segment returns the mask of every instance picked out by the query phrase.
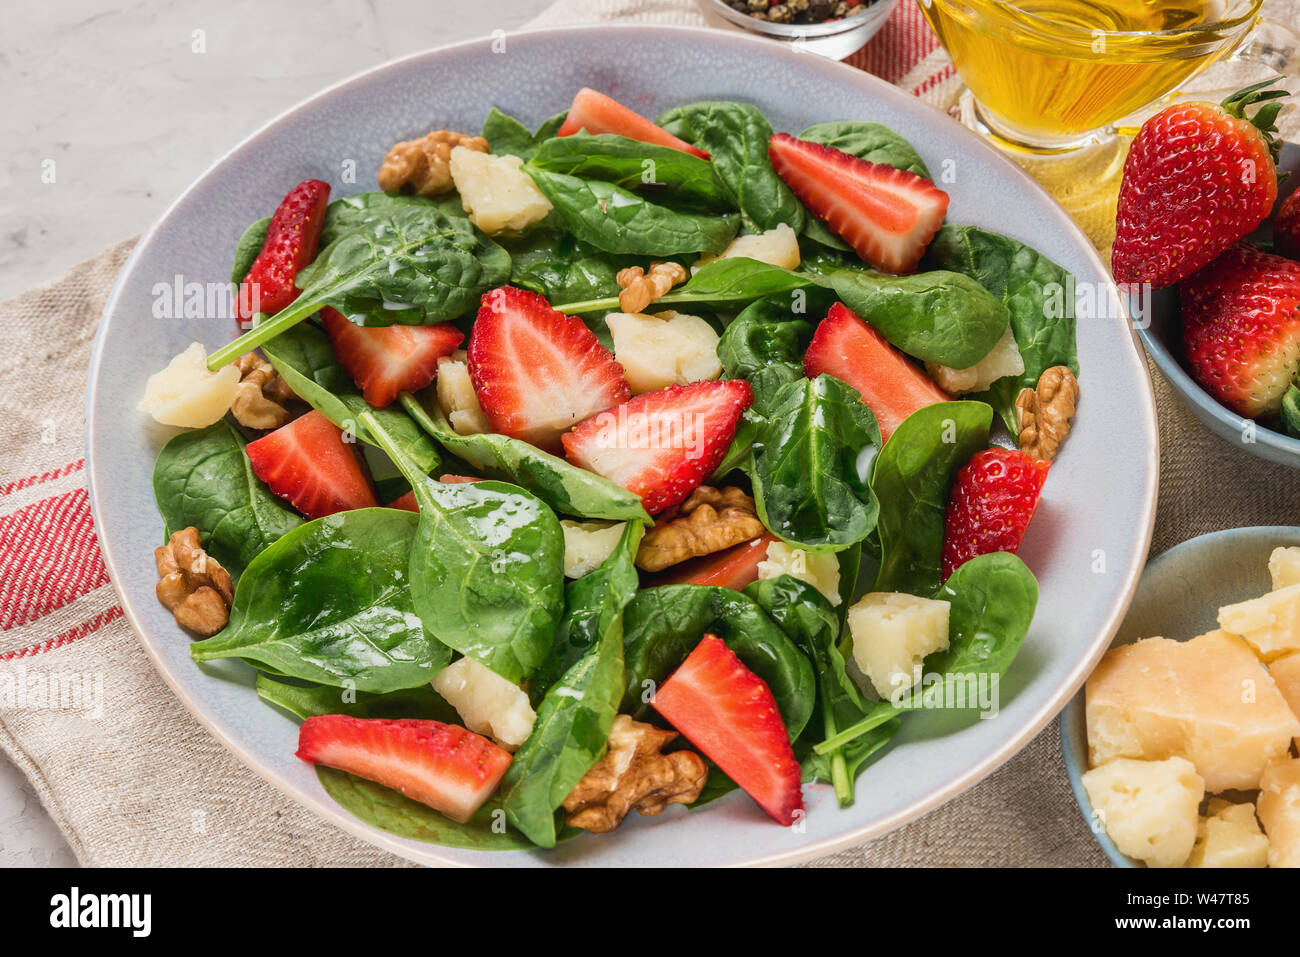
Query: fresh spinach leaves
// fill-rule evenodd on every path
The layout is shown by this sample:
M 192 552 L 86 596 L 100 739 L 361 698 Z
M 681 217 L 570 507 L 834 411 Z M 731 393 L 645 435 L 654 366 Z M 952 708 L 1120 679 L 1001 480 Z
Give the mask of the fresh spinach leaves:
M 205 550 L 237 580 L 248 565 L 271 544 L 303 522 L 297 514 L 285 507 L 254 474 L 244 450 L 245 440 L 231 424 L 224 419 L 205 428 L 178 434 L 163 447 L 155 463 L 152 479 L 156 500 L 164 521 L 165 536 L 190 526 L 196 527 Z
M 265 217 L 249 225 L 237 242 L 231 274 L 231 283 L 240 284 L 247 275 L 265 243 L 265 239 L 270 223 L 270 217 Z
M 530 159 L 540 144 L 552 138 L 567 116 L 567 111 L 559 113 L 543 122 L 536 133 L 530 133 L 522 122 L 493 106 L 485 120 L 481 134 L 488 142 L 491 153 L 498 155 L 513 155 L 525 160 Z
M 563 534 L 554 513 L 536 497 L 517 486 L 491 480 L 473 483 L 443 484 L 424 475 L 392 440 L 371 411 L 361 413 L 361 422 L 412 485 L 420 516 L 409 555 L 408 570 L 413 607 L 428 632 L 444 644 L 476 660 L 510 682 L 521 683 L 544 661 L 552 645 L 563 604 Z
M 1014 435 L 1019 431 L 1014 402 L 1022 388 L 1035 386 L 1042 372 L 1053 365 L 1065 365 L 1078 375 L 1074 288 L 1071 274 L 1030 247 L 1012 238 L 972 226 L 944 225 L 928 248 L 921 268 L 947 270 L 970 277 L 1007 306 L 1011 328 L 1026 368 L 1022 376 L 999 379 L 982 397 L 996 408 Z
M 781 387 L 804 378 L 802 358 L 813 332 L 813 324 L 793 314 L 781 300 L 785 297 L 775 297 L 757 301 L 744 308 L 725 329 L 717 347 L 717 355 L 722 364 L 724 379 L 746 379 L 754 393 L 753 410 L 761 416 L 768 416 L 774 407 L 775 398 Z
M 884 124 L 868 121 L 836 121 L 812 125 L 804 130 L 798 138 L 834 148 L 868 162 L 896 167 L 930 180 L 931 175 L 923 160 L 907 140 Z
M 336 199 L 328 205 L 319 243 L 323 249 L 349 232 L 364 228 L 391 213 L 422 210 L 432 218 L 441 215 L 466 219 L 458 194 L 450 194 L 435 200 L 417 196 L 379 191 L 371 191 Z
M 450 453 L 486 475 L 519 485 L 536 495 L 557 512 L 571 516 L 615 520 L 650 521 L 639 496 L 592 472 L 577 467 L 526 442 L 495 433 L 461 435 L 454 430 L 438 408 L 425 408 L 414 396 L 406 395 L 401 400 L 410 417 Z
M 741 211 L 747 229 L 757 232 L 766 231 L 783 222 L 798 232 L 803 227 L 805 213 L 803 206 L 773 169 L 767 150 L 773 130 L 758 108 L 751 104 L 728 101 L 705 101 L 673 108 L 660 116 L 656 123 L 674 135 L 708 152 L 715 172 L 729 190 L 736 205 Z
M 460 724 L 462 720 L 454 709 L 428 683 L 380 694 L 326 686 L 293 684 L 259 672 L 256 682 L 258 697 L 301 718 L 330 714 L 343 714 L 358 718 L 403 719 L 430 719 L 449 724 Z
M 692 253 L 720 253 L 736 234 L 739 219 L 735 215 L 694 213 L 676 210 L 650 202 L 616 185 L 598 180 L 588 180 L 527 166 L 525 170 L 555 208 L 554 212 L 575 237 L 597 248 L 613 254 L 635 254 L 664 257 Z
M 626 265 L 644 264 L 645 260 L 614 256 L 578 240 L 563 230 L 539 227 L 517 240 L 506 244 L 512 258 L 511 284 L 539 293 L 552 303 L 612 297 L 616 298 L 620 290 L 616 279 L 618 271 Z
M 771 413 L 755 438 L 754 464 L 750 474 L 759 517 L 770 531 L 789 543 L 811 551 L 840 551 L 864 539 L 875 528 L 879 506 L 871 488 L 859 473 L 858 462 L 865 448 L 881 446 L 881 435 L 874 416 L 855 389 L 825 373 L 814 379 L 801 378 L 782 387 L 773 400 Z
M 629 523 L 616 550 L 600 567 L 568 586 L 568 610 L 560 628 L 558 656 L 554 649 L 548 661 L 565 662 L 576 648 L 585 648 L 543 695 L 531 734 L 520 747 L 501 782 L 500 799 L 510 822 L 540 847 L 553 847 L 556 841 L 555 811 L 603 753 L 623 693 L 623 610 L 637 592 L 638 580 L 634 559 L 642 528 L 639 523 Z
M 944 519 L 952 477 L 973 455 L 987 446 L 993 410 L 984 402 L 960 401 L 933 404 L 916 411 L 901 424 L 870 465 L 869 484 L 881 506 L 877 524 L 882 556 L 874 591 L 900 591 L 923 596 L 932 595 L 940 585 Z
M 191 645 L 194 661 L 236 657 L 280 674 L 328 685 L 379 693 L 426 684 L 450 659 L 450 649 L 427 635 L 416 614 L 406 572 L 416 533 L 416 516 L 399 510 L 372 508 L 340 512 L 296 527 L 262 552 L 247 566 L 236 589 L 228 626 L 216 636 Z

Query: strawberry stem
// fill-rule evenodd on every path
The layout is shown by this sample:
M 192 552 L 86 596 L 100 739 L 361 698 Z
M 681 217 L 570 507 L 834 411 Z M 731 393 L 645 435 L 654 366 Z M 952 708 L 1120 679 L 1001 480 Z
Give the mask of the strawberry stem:
M 1246 119 L 1259 130 L 1264 137 L 1275 165 L 1279 159 L 1281 144 L 1277 136 L 1278 131 L 1276 120 L 1284 104 L 1275 101 L 1290 95 L 1288 90 L 1270 88 L 1276 83 L 1286 79 L 1280 75 L 1253 84 L 1235 92 L 1221 102 L 1221 107 L 1230 115 L 1240 119 Z M 1252 117 L 1247 115 L 1246 108 L 1261 104 Z

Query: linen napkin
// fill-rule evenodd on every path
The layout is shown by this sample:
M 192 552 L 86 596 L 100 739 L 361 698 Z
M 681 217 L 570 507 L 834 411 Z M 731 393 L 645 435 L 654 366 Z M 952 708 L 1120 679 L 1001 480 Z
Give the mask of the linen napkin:
M 17 298 L 0 303 L 0 529 L 0 747 L 22 771 L 84 865 L 400 866 L 406 863 L 322 822 L 237 762 L 178 702 L 153 669 L 124 618 L 98 552 L 84 478 L 84 382 L 97 320 L 134 241 L 128 240 Z M 981 866 L 1032 865 L 1097 866 L 1105 863 L 1068 789 L 1054 722 L 1004 767 L 954 800 L 898 831 L 814 862 L 812 866 Z M 1300 488 L 1295 470 L 1264 464 L 1213 436 L 1185 411 L 1153 369 L 1160 416 L 1162 483 L 1152 554 L 1205 531 L 1251 524 L 1294 524 L 1300 514 Z M 958 81 L 914 2 L 903 0 L 879 35 L 849 61 L 942 106 L 954 101 Z M 690 0 L 561 0 L 529 26 L 618 19 L 697 24 L 702 20 Z M 1293 21 L 1300 2 L 1285 0 Z

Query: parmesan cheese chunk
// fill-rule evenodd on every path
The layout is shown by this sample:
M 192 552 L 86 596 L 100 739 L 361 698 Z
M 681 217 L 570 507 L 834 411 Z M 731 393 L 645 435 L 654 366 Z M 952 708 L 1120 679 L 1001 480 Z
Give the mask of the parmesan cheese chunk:
M 1220 627 L 1241 637 L 1253 648 L 1260 659 L 1266 663 L 1293 651 L 1300 651 L 1300 583 L 1267 593 L 1258 598 L 1220 608 L 1218 616 Z
M 719 259 L 743 257 L 788 269 L 795 269 L 800 265 L 801 259 L 797 233 L 787 224 L 781 223 L 772 229 L 761 233 L 738 236 L 717 256 L 702 256 L 692 267 L 693 272 L 712 261 Z
M 613 340 L 615 360 L 622 366 L 625 377 L 634 394 L 660 390 L 675 384 L 684 385 L 718 377 L 723 369 L 717 354 L 719 335 L 703 318 L 671 311 L 663 311 L 653 316 L 618 312 L 607 315 L 606 322 Z
M 240 370 L 233 364 L 224 366 L 214 373 L 208 370 L 206 352 L 200 343 L 192 343 L 187 349 L 173 358 L 166 368 L 152 375 L 147 381 L 144 394 L 137 407 L 138 411 L 146 412 L 161 424 L 189 428 L 201 428 L 214 424 L 225 415 L 234 400 L 240 381 Z
M 450 357 L 439 358 L 437 367 L 436 392 L 439 404 L 455 432 L 462 435 L 469 434 L 487 433 L 492 431 L 491 425 L 480 404 L 470 378 L 467 366 L 467 354 L 463 351 L 458 351 Z
M 1261 778 L 1257 810 L 1269 840 L 1268 867 L 1300 868 L 1300 758 L 1280 760 L 1270 765 Z
M 617 547 L 623 533 L 626 522 L 612 523 L 596 521 L 581 522 L 562 519 L 560 523 L 564 535 L 565 549 L 563 561 L 565 577 L 576 579 L 588 574 L 604 562 Z
M 871 682 L 879 695 L 886 700 L 909 689 L 915 682 L 915 674 L 926 656 L 934 652 L 947 649 L 950 603 L 906 594 L 877 592 L 865 595 L 848 610 L 848 622 L 851 634 L 854 661 Z
M 1300 718 L 1300 652 L 1273 661 L 1268 667 L 1271 676 L 1294 715 Z M 1296 742 L 1300 748 L 1300 738 Z
M 451 150 L 449 164 L 452 179 L 461 197 L 463 207 L 474 224 L 486 233 L 494 235 L 507 230 L 518 231 L 544 218 L 552 208 L 551 203 L 527 174 L 521 171 L 523 159 L 513 156 L 499 156 L 471 150 L 463 146 L 456 146 Z
M 1266 866 L 1269 843 L 1268 839 L 1261 830 L 1252 804 L 1233 804 L 1215 799 L 1210 802 L 1209 816 L 1200 817 L 1195 846 L 1187 863 L 1187 867 L 1204 868 L 1261 868 Z
M 455 708 L 469 730 L 491 737 L 506 749 L 513 751 L 525 741 L 531 731 L 536 717 L 527 695 L 522 689 L 498 675 L 474 659 L 462 657 L 444 668 L 432 681 L 433 689 Z
M 835 607 L 843 602 L 839 591 L 840 579 L 838 558 L 835 553 L 821 552 L 811 552 L 780 541 L 772 541 L 766 548 L 766 558 L 757 564 L 758 579 L 775 578 L 782 574 L 788 574 L 814 587 Z
M 1003 336 L 979 362 L 965 369 L 957 369 L 930 362 L 925 363 L 927 371 L 937 384 L 947 392 L 953 395 L 984 391 L 1000 378 L 1020 375 L 1025 371 L 1024 363 L 1012 330 L 1008 327 Z
M 1180 867 L 1188 860 L 1196 840 L 1199 805 L 1204 796 L 1204 784 L 1189 761 L 1175 757 L 1160 761 L 1143 761 L 1120 758 L 1089 771 L 1082 776 L 1082 782 L 1095 812 L 1099 815 L 1107 833 L 1121 852 L 1152 867 Z
M 1300 546 L 1276 547 L 1270 555 L 1268 565 L 1272 581 L 1273 590 L 1279 590 L 1294 585 L 1300 584 Z
M 1192 761 L 1210 792 L 1255 788 L 1266 765 L 1286 754 L 1292 737 L 1300 732 L 1300 721 L 1292 714 L 1275 683 L 1244 642 L 1236 636 L 1218 630 L 1183 643 L 1155 637 L 1110 650 L 1086 685 L 1086 718 L 1091 765 L 1099 766 L 1117 758 L 1156 760 L 1177 756 Z

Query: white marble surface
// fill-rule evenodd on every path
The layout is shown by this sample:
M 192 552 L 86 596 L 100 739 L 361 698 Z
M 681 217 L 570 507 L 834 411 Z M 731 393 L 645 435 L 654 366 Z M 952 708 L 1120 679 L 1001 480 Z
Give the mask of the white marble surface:
M 215 158 L 273 116 L 320 89 L 362 69 L 411 52 L 518 27 L 549 6 L 548 0 L 158 0 L 6 0 L 0 47 L 0 245 L 0 300 L 56 275 L 117 240 L 139 233 Z M 74 865 L 72 853 L 18 770 L 0 757 L 0 867 Z

